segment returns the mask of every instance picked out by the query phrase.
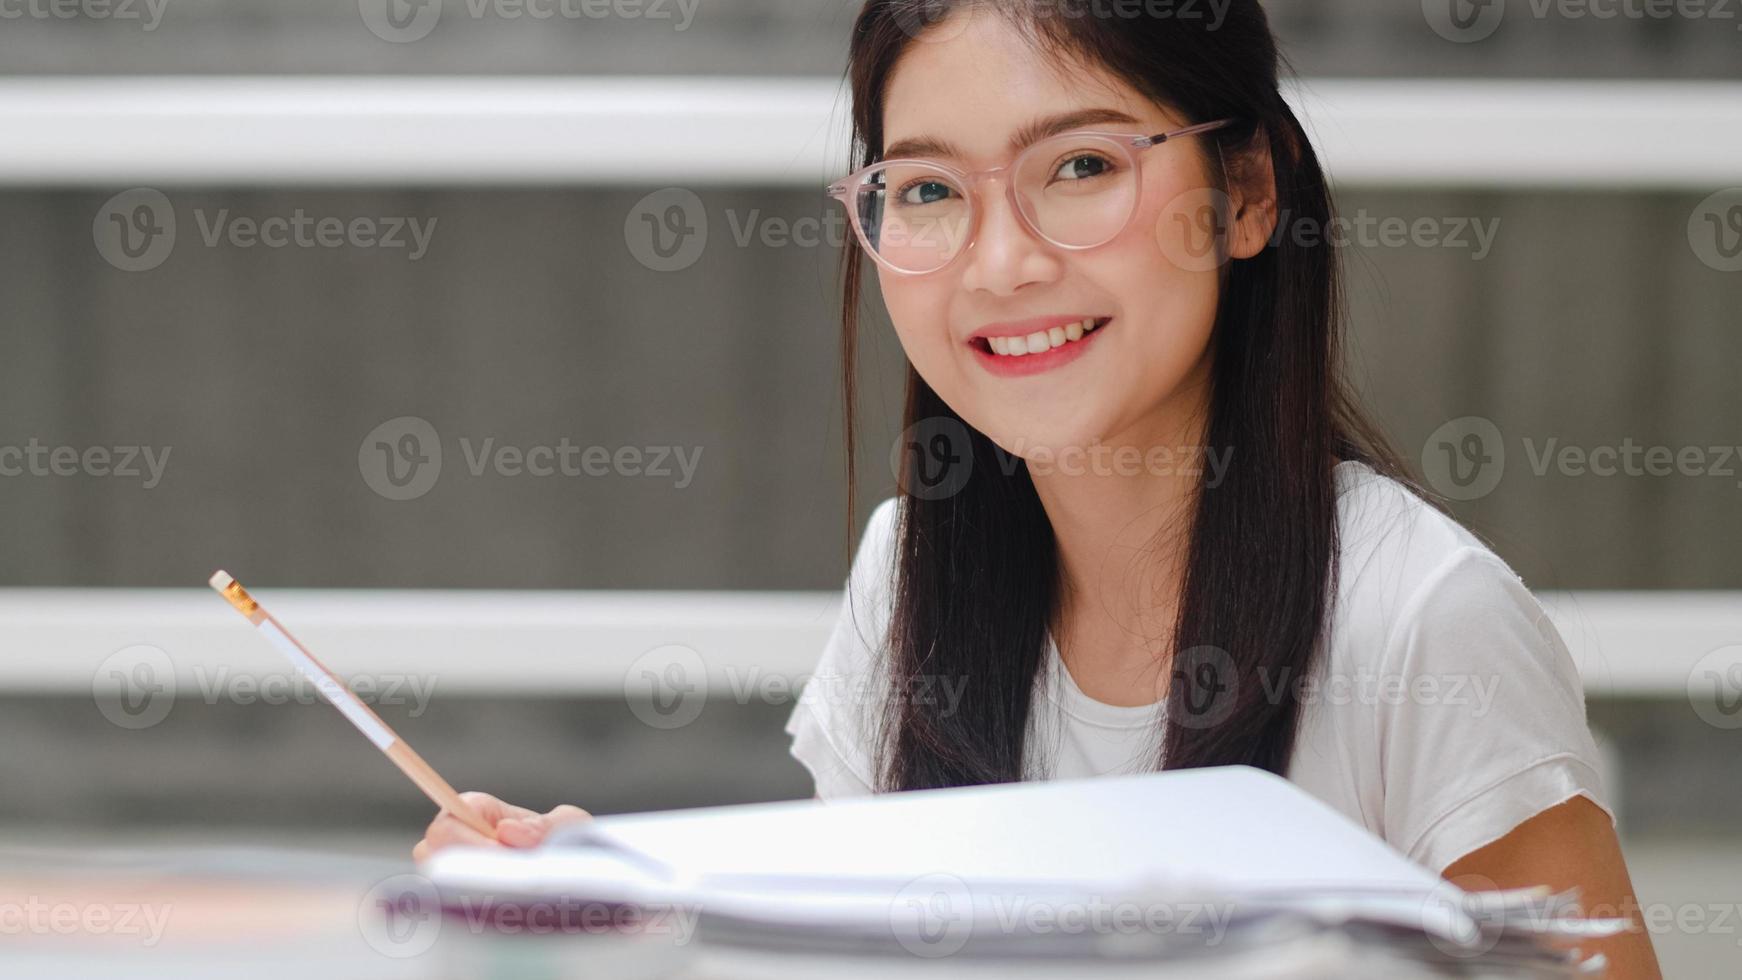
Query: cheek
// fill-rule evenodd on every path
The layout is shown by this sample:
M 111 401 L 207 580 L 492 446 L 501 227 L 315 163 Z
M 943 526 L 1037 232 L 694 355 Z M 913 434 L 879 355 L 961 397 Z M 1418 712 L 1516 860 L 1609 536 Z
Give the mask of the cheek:
M 1192 283 L 1198 287 L 1215 280 L 1226 260 L 1231 231 L 1231 210 L 1228 195 L 1211 185 L 1208 173 L 1196 158 L 1186 158 L 1148 171 L 1139 209 L 1125 237 L 1142 239 L 1154 256 L 1163 275 L 1176 284 Z
M 942 372 L 954 370 L 951 360 L 953 354 L 949 323 L 949 304 L 955 288 L 954 281 L 943 275 L 920 277 L 901 276 L 879 269 L 879 284 L 884 303 L 902 348 L 916 369 L 935 389 L 943 386 Z
M 1076 265 L 1084 275 L 1114 297 L 1124 326 L 1106 340 L 1119 355 L 1105 362 L 1106 396 L 1119 422 L 1132 422 L 1181 389 L 1209 349 L 1220 298 L 1221 264 L 1214 234 L 1205 234 L 1206 222 L 1216 216 L 1205 209 L 1216 203 L 1199 175 L 1172 169 L 1151 176 L 1129 227 L 1107 248 L 1080 256 Z
M 1215 191 L 1191 183 L 1191 177 L 1169 173 L 1147 185 L 1131 224 L 1105 251 L 1083 257 L 1095 278 L 1116 294 L 1122 314 L 1140 329 L 1142 347 L 1152 351 L 1163 350 L 1194 359 L 1212 331 L 1220 289 L 1224 236 L 1216 235 Z

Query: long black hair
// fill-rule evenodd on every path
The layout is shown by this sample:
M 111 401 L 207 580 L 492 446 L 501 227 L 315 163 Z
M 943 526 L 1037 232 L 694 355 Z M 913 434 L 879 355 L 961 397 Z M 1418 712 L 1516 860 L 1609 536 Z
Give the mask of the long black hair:
M 1364 417 L 1340 371 L 1343 300 L 1335 249 L 1278 234 L 1256 257 L 1225 263 L 1211 346 L 1213 364 L 1204 444 L 1232 452 L 1213 491 L 1200 481 L 1189 510 L 1182 588 L 1170 649 L 1155 651 L 1172 673 L 1158 764 L 1170 769 L 1244 763 L 1286 775 L 1301 713 L 1293 682 L 1316 667 L 1336 586 L 1337 523 L 1333 465 L 1352 459 L 1410 483 L 1378 429 Z M 1053 532 L 1027 471 L 947 406 L 909 365 L 904 425 L 946 421 L 968 435 L 971 476 L 950 494 L 924 494 L 903 478 L 896 538 L 894 600 L 887 636 L 888 690 L 876 752 L 879 789 L 901 790 L 1021 780 L 1033 694 L 1061 591 Z M 1327 180 L 1300 123 L 1278 90 L 1282 58 L 1258 0 L 1231 0 L 1219 21 L 1191 17 L 1097 13 L 1084 1 L 1054 0 L 1044 12 L 1030 0 L 868 0 L 854 24 L 849 59 L 855 166 L 872 163 L 882 154 L 884 88 L 901 55 L 922 31 L 965 6 L 987 7 L 1007 17 L 1046 55 L 1098 64 L 1189 124 L 1233 117 L 1241 124 L 1201 137 L 1214 182 L 1224 191 L 1254 154 L 1270 153 L 1279 219 L 1328 228 L 1334 210 Z M 843 254 L 843 379 L 848 448 L 848 514 L 854 511 L 855 362 L 864 257 L 855 242 Z M 960 685 L 957 698 L 912 697 L 939 677 Z

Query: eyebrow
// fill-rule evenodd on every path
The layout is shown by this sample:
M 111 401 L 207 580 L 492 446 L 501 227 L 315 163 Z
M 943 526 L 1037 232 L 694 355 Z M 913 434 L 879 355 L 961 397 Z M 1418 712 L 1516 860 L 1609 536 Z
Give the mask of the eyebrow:
M 1125 112 L 1110 108 L 1089 108 L 1065 112 L 1029 122 L 1015 132 L 1009 142 L 1009 150 L 1013 155 L 1038 141 L 1082 126 L 1106 123 L 1135 124 L 1141 122 Z M 940 157 L 961 160 L 965 155 L 948 140 L 924 136 L 898 140 L 885 148 L 884 159 L 893 159 L 913 157 Z

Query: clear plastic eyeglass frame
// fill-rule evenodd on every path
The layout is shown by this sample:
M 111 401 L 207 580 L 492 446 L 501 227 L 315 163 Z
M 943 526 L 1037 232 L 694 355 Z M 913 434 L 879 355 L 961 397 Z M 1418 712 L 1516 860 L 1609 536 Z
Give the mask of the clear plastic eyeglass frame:
M 1135 173 L 1140 152 L 1169 141 L 1218 130 L 1236 124 L 1239 119 L 1227 118 L 1151 135 L 1139 135 L 1093 131 L 1074 131 L 1034 143 L 1019 154 L 1008 164 L 970 173 L 932 159 L 904 158 L 876 161 L 827 185 L 825 195 L 843 203 L 860 246 L 885 268 L 903 275 L 926 275 L 946 269 L 971 248 L 977 236 L 981 211 L 979 182 L 1007 173 L 1019 173 L 1031 154 L 1061 139 L 1090 137 L 1101 140 L 1125 153 L 1125 164 Z M 967 236 L 961 247 L 933 269 L 907 269 L 895 265 L 877 251 L 861 223 L 861 213 L 855 197 L 867 190 L 869 178 L 881 169 L 898 165 L 920 165 L 956 180 L 967 192 Z M 1086 244 L 1062 242 L 1045 233 L 1018 193 L 1015 181 L 1005 180 L 1005 191 L 1013 210 L 1029 233 L 1057 248 L 1078 251 L 1101 247 L 1122 233 L 1139 207 L 1142 182 L 1138 180 L 1127 215 L 1119 227 L 1099 240 Z

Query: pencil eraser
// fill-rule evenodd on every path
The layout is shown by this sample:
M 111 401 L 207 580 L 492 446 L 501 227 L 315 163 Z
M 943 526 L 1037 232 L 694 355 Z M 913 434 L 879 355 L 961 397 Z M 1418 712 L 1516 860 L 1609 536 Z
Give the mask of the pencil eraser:
M 227 572 L 222 570 L 217 570 L 211 577 L 209 581 L 210 586 L 220 592 L 225 591 L 234 581 L 233 577 Z

